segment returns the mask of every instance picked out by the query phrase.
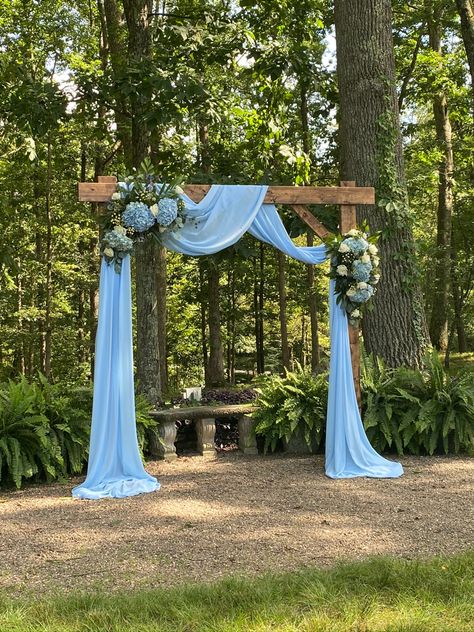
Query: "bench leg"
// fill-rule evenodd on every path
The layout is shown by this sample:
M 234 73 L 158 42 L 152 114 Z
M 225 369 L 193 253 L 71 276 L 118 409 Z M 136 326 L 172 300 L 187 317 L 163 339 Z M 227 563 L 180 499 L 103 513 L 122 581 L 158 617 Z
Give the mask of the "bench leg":
M 203 455 L 215 452 L 215 446 L 214 442 L 215 434 L 215 418 L 208 418 L 206 419 L 199 419 L 195 421 L 196 432 L 197 436 L 197 449 L 199 453 Z
M 252 417 L 244 415 L 238 419 L 239 448 L 245 455 L 257 455 L 258 453 L 255 431 L 255 423 Z
M 171 461 L 177 459 L 177 456 L 175 444 L 177 432 L 176 423 L 173 421 L 168 421 L 164 422 L 159 422 L 155 430 L 150 431 L 149 445 L 151 456 L 160 460 Z

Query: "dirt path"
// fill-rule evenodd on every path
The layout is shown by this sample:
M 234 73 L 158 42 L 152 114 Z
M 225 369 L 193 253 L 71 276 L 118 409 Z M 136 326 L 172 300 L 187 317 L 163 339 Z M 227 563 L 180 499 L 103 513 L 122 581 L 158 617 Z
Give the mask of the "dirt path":
M 447 554 L 474 547 L 473 511 L 474 503 L 474 458 L 403 458 L 406 475 L 398 480 L 359 479 L 332 481 L 324 477 L 322 457 L 247 457 L 230 453 L 211 460 L 198 457 L 180 459 L 174 463 L 148 463 L 148 470 L 159 477 L 163 487 L 159 492 L 121 500 L 73 501 L 70 496 L 71 485 L 38 486 L 0 495 L 0 589 L 8 594 L 57 592 L 75 589 L 115 589 L 172 585 L 187 581 L 208 581 L 232 574 L 256 574 L 271 570 L 290 570 L 306 565 L 328 565 L 339 558 L 356 559 L 375 554 L 387 554 L 412 558 L 420 555 Z

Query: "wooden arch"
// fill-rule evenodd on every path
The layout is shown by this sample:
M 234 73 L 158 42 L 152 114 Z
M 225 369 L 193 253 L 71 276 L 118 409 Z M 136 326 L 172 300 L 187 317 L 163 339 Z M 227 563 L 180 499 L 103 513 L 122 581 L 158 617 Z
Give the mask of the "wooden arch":
M 306 205 L 311 204 L 323 205 L 328 204 L 340 206 L 340 230 L 343 234 L 356 227 L 356 205 L 373 205 L 375 201 L 375 192 L 373 187 L 357 187 L 354 181 L 342 181 L 339 187 L 319 187 L 269 186 L 264 202 L 287 205 L 297 214 L 304 223 L 310 227 L 319 238 L 324 239 L 329 233 L 325 226 L 310 212 Z M 83 202 L 102 203 L 108 202 L 116 189 L 117 178 L 113 176 L 98 176 L 98 183 L 86 182 L 79 183 L 79 200 Z M 357 398 L 360 406 L 361 399 L 360 382 L 360 365 L 359 328 L 349 325 L 349 334 L 354 382 Z M 192 184 L 184 187 L 185 194 L 196 202 L 202 200 L 212 185 L 198 184 Z

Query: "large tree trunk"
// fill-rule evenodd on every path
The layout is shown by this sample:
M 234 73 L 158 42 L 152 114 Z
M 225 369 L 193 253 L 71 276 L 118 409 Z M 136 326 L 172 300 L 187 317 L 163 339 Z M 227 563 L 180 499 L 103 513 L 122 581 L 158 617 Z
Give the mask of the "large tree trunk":
M 168 373 L 167 350 L 167 254 L 165 246 L 157 244 L 157 261 L 156 265 L 157 281 L 157 306 L 159 354 L 160 382 L 162 394 L 166 394 L 168 390 Z
M 225 382 L 224 369 L 224 356 L 221 329 L 220 300 L 220 276 L 219 269 L 214 261 L 210 261 L 208 267 L 208 288 L 209 316 L 208 320 L 209 326 L 209 353 L 208 376 L 208 386 L 220 386 Z
M 281 345 L 282 351 L 282 366 L 287 369 L 290 370 L 290 355 L 288 341 L 287 312 L 286 281 L 286 259 L 284 253 L 277 249 L 278 277 L 279 314 L 280 324 Z
M 466 52 L 471 75 L 471 86 L 474 93 L 474 6 L 472 0 L 456 0 L 458 10 L 461 20 L 461 33 Z
M 375 186 L 379 199 L 387 199 L 395 203 L 399 210 L 387 204 L 380 206 L 363 206 L 358 209 L 358 221 L 368 220 L 372 231 L 385 230 L 380 243 L 382 277 L 374 302 L 374 310 L 366 314 L 363 323 L 364 338 L 367 350 L 383 358 L 390 366 L 407 365 L 414 366 L 420 363 L 427 344 L 427 333 L 419 282 L 414 274 L 416 266 L 413 253 L 413 238 L 409 221 L 406 216 L 407 202 L 395 81 L 395 69 L 392 36 L 392 16 L 390 0 L 335 0 L 335 20 L 337 40 L 337 69 L 340 97 L 340 119 L 339 138 L 342 180 L 355 180 L 359 186 Z
M 449 292 L 451 276 L 451 231 L 453 207 L 453 178 L 454 162 L 452 142 L 452 132 L 445 92 L 438 92 L 433 95 L 433 108 L 436 130 L 437 144 L 442 157 L 439 166 L 437 225 L 437 243 L 436 260 L 434 264 L 435 274 L 432 310 L 430 324 L 430 335 L 433 345 L 444 352 L 448 344 L 448 311 L 450 294 Z M 431 48 L 436 54 L 442 55 L 441 42 L 441 23 L 442 11 L 435 9 L 430 17 L 429 28 L 429 39 Z
M 139 390 L 154 404 L 159 401 L 161 394 L 160 351 L 160 339 L 158 323 L 158 308 L 159 282 L 157 270 L 158 264 L 158 245 L 154 240 L 148 239 L 136 245 L 135 251 L 136 269 L 137 338 L 137 377 Z M 149 21 L 153 4 L 151 0 L 123 0 L 124 9 L 128 32 L 128 53 L 130 65 L 141 64 L 151 59 L 151 32 Z M 149 135 L 144 118 L 149 106 L 149 97 L 136 93 L 131 99 L 131 157 L 125 156 L 129 161 L 129 165 L 138 168 L 149 151 Z

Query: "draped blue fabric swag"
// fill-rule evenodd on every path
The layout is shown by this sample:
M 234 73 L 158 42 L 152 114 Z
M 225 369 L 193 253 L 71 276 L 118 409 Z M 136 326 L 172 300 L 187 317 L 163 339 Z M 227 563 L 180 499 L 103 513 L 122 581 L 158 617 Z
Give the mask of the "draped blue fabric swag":
M 85 498 L 122 497 L 159 489 L 159 483 L 145 472 L 140 457 L 136 436 L 134 410 L 130 290 L 130 264 L 128 256 L 123 263 L 121 276 L 103 261 L 101 271 L 99 321 L 96 344 L 96 362 L 91 442 L 88 472 L 85 482 L 73 490 L 73 496 Z M 322 263 L 326 258 L 326 246 L 298 247 L 293 244 L 274 205 L 263 204 L 267 186 L 213 185 L 202 201 L 197 204 L 184 195 L 188 218 L 182 230 L 164 236 L 164 245 L 175 252 L 196 256 L 213 254 L 236 243 L 246 231 L 258 239 L 279 249 L 289 256 L 308 264 Z M 401 465 L 383 458 L 371 447 L 364 430 L 354 389 L 346 312 L 336 303 L 332 281 L 329 292 L 331 340 L 331 351 L 326 436 L 326 475 L 332 478 L 369 477 L 399 477 L 403 472 Z

